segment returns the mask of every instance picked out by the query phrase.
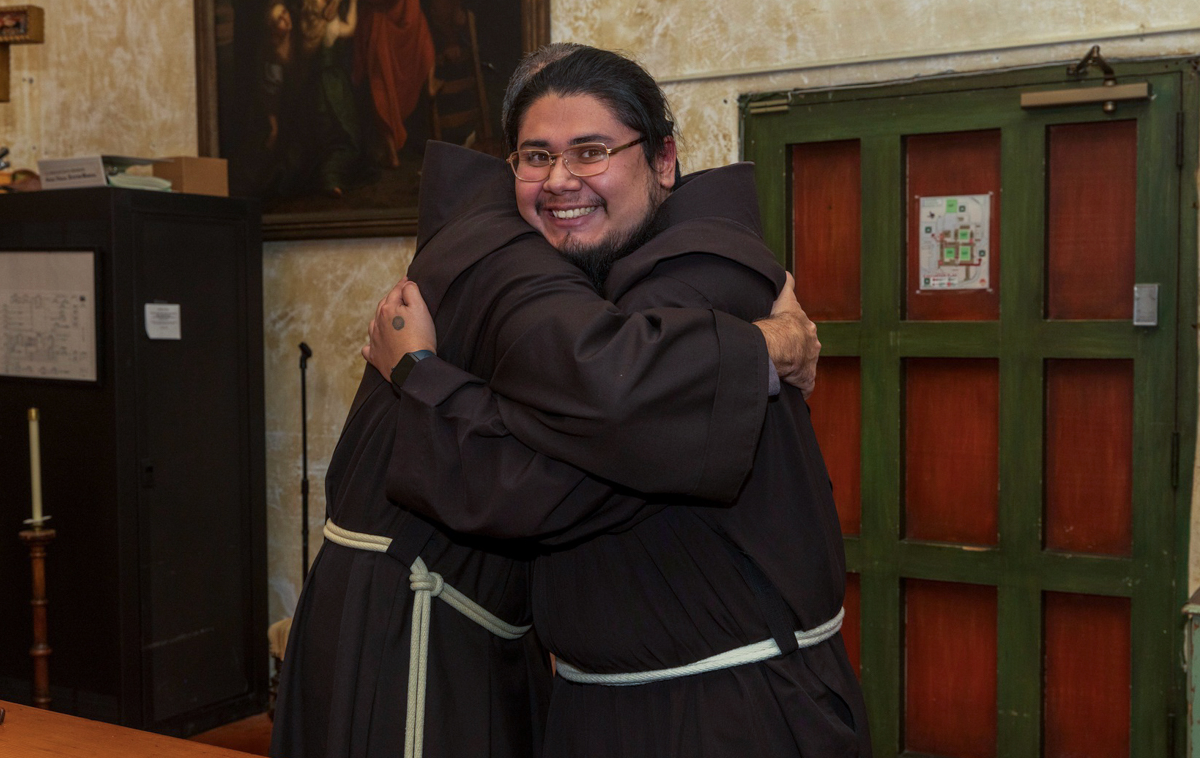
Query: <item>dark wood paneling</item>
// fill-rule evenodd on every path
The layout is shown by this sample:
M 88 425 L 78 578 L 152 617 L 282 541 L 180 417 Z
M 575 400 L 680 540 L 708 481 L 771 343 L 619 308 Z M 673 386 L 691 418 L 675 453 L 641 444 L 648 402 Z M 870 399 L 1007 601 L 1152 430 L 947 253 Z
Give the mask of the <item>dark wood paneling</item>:
M 861 177 L 860 145 L 858 140 L 798 144 L 792 147 L 793 257 L 797 298 L 813 320 L 858 320 L 861 316 Z
M 833 492 L 843 533 L 849 535 L 859 535 L 861 523 L 861 376 L 859 359 L 855 357 L 820 358 L 816 388 L 809 400 L 813 424 L 833 487 Z
M 905 537 L 912 539 L 991 545 L 997 542 L 998 491 L 999 379 L 997 360 L 989 359 L 929 359 L 905 360 Z
M 997 596 L 995 587 L 909 579 L 905 583 L 905 684 L 904 745 L 907 750 L 957 758 L 992 758 L 996 755 L 997 615 Z
M 1129 319 L 1132 314 L 1136 220 L 1137 128 L 1135 120 L 1055 125 L 1048 129 L 1048 208 L 1047 227 L 1048 317 L 1052 319 Z
M 1050 360 L 1046 362 L 1046 414 L 1045 543 L 1048 549 L 1129 556 L 1132 545 L 1133 363 L 1127 360 Z
M 1045 596 L 1044 758 L 1067 758 L 1077 756 L 1092 758 L 1126 758 L 1130 752 L 1131 675 L 1131 604 L 1128 598 L 1047 592 Z
M 908 136 L 905 140 L 907 176 L 906 206 L 907 210 L 906 235 L 907 245 L 906 318 L 910 320 L 994 320 L 999 318 L 1001 249 L 1000 238 L 1000 130 L 965 132 Z M 992 193 L 990 227 L 991 286 L 988 290 L 938 291 L 919 292 L 919 229 L 914 220 L 919 216 L 919 197 L 982 194 Z

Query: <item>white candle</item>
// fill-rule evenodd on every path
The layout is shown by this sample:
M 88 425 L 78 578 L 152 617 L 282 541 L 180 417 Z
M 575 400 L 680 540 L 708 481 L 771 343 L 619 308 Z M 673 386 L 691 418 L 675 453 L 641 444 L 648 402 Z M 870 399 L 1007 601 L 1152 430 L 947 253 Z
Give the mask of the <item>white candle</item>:
M 28 408 L 32 500 L 32 522 L 35 527 L 41 526 L 43 519 L 42 494 L 40 466 L 39 414 L 37 408 Z

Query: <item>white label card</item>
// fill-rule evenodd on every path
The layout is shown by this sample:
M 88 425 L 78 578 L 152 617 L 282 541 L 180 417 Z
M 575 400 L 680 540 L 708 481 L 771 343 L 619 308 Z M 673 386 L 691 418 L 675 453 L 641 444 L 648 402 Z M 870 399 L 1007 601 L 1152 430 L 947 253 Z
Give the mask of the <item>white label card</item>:
M 44 160 L 38 160 L 42 189 L 65 189 L 70 188 L 103 186 L 107 184 L 106 172 L 101 156 L 89 156 L 85 157 Z
M 181 318 L 180 305 L 176 304 L 154 303 L 146 303 L 144 307 L 145 327 L 147 336 L 153 340 L 181 340 Z

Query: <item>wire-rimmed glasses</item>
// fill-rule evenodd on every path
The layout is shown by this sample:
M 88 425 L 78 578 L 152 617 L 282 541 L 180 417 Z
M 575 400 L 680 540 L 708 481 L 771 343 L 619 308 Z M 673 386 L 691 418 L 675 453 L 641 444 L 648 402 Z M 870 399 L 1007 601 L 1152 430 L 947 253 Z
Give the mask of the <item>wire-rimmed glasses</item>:
M 518 180 L 528 182 L 540 182 L 548 178 L 555 161 L 561 157 L 564 165 L 571 174 L 577 177 L 591 177 L 602 173 L 607 170 L 610 156 L 645 141 L 646 137 L 640 137 L 630 142 L 613 148 L 608 148 L 605 144 L 597 142 L 574 145 L 558 153 L 552 153 L 543 149 L 529 148 L 515 151 L 506 158 Z

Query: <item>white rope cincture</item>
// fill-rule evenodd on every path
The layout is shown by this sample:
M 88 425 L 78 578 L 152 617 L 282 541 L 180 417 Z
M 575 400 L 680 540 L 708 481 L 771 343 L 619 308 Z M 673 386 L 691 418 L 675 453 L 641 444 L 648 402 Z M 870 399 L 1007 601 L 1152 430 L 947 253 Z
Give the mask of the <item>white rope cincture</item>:
M 410 569 L 410 586 L 414 593 L 410 650 L 405 746 L 404 758 L 421 758 L 423 747 L 423 733 L 429 638 L 429 627 L 433 597 L 439 597 L 463 615 L 496 636 L 510 640 L 517 640 L 531 629 L 530 625 L 520 626 L 512 625 L 500 619 L 445 582 L 440 574 L 429 571 L 421 558 L 417 557 Z M 386 552 L 392 542 L 391 538 L 349 531 L 327 520 L 322 531 L 327 540 L 346 547 L 375 552 Z
M 614 686 L 631 686 L 677 678 L 763 661 L 783 655 L 780 647 L 774 638 L 720 653 L 682 666 L 643 672 L 601 674 L 582 671 L 559 658 L 556 664 L 557 674 L 567 680 L 575 683 Z M 845 612 L 843 607 L 832 619 L 812 629 L 794 632 L 798 647 L 803 648 L 814 646 L 831 638 L 840 631 Z

